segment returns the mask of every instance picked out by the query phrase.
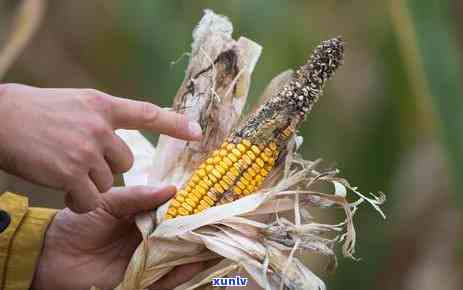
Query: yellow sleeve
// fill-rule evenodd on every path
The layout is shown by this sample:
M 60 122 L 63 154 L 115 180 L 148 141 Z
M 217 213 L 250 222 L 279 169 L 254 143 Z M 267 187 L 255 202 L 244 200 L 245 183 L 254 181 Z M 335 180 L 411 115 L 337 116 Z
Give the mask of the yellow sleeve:
M 5 211 L 9 214 L 11 221 L 9 225 L 4 231 L 0 233 L 0 289 L 7 290 L 26 290 L 30 288 L 38 259 L 41 252 L 47 227 L 57 210 L 41 208 L 29 208 L 27 198 L 7 192 L 0 196 L 0 209 Z

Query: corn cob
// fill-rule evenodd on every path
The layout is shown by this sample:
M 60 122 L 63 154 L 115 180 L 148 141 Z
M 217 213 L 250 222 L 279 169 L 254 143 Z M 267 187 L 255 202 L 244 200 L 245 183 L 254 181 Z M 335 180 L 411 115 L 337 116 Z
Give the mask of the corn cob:
M 255 192 L 261 185 L 274 167 L 284 155 L 287 143 L 315 104 L 321 94 L 325 83 L 342 63 L 344 50 L 344 42 L 340 37 L 322 42 L 315 50 L 309 61 L 295 72 L 290 80 L 284 87 L 268 98 L 266 102 L 242 124 L 232 132 L 219 149 L 215 150 L 199 167 L 185 185 L 170 202 L 166 215 L 166 219 L 198 213 L 217 204 L 232 201 Z

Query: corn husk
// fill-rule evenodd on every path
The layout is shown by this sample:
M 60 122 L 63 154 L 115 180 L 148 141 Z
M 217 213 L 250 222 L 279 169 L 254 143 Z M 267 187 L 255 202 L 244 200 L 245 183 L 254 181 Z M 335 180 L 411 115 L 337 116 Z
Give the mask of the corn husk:
M 385 200 L 382 194 L 368 197 L 360 193 L 344 179 L 337 176 L 338 170 L 322 168 L 320 161 L 306 161 L 297 153 L 303 141 L 301 136 L 295 136 L 289 143 L 286 157 L 272 172 L 258 192 L 230 203 L 213 207 L 195 215 L 164 220 L 166 204 L 154 211 L 137 217 L 137 224 L 144 238 L 136 250 L 128 267 L 123 281 L 116 289 L 122 290 L 146 289 L 178 265 L 221 258 L 219 263 L 197 275 L 191 280 L 174 289 L 180 290 L 195 289 L 210 285 L 212 278 L 241 276 L 251 278 L 245 289 L 325 289 L 325 283 L 302 261 L 314 254 L 330 257 L 328 266 L 332 268 L 336 265 L 335 246 L 341 244 L 343 256 L 354 258 L 355 246 L 355 233 L 353 217 L 359 205 L 366 201 L 384 216 L 379 206 Z M 124 175 L 126 185 L 159 185 L 174 184 L 180 188 L 209 151 L 220 145 L 225 137 L 238 122 L 247 97 L 252 72 L 261 52 L 261 47 L 252 41 L 242 37 L 236 41 L 231 38 L 232 24 L 224 17 L 207 10 L 193 34 L 193 44 L 186 76 L 174 100 L 173 109 L 183 113 L 191 119 L 199 121 L 204 131 L 204 139 L 200 142 L 185 142 L 166 136 L 160 136 L 156 149 L 137 131 L 118 130 L 118 134 L 125 140 L 134 153 L 135 159 L 134 167 Z M 333 224 L 317 220 L 310 212 L 315 207 L 330 211 L 339 208 L 345 211 L 345 219 Z M 286 82 L 289 73 L 285 72 L 273 80 L 264 93 L 262 98 Z M 328 192 L 322 192 L 319 188 L 329 188 Z M 346 199 L 350 193 L 353 197 L 350 202 Z

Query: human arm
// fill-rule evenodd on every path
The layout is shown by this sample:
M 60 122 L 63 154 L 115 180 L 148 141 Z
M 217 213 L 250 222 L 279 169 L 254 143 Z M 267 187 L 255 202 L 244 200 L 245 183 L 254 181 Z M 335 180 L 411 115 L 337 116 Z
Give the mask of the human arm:
M 0 168 L 29 181 L 67 192 L 66 205 L 77 212 L 85 212 L 95 209 L 98 201 L 99 194 L 108 190 L 113 184 L 113 174 L 127 171 L 132 166 L 133 156 L 128 147 L 114 132 L 115 128 L 142 129 L 188 140 L 198 140 L 201 136 L 201 129 L 197 123 L 188 121 L 185 116 L 164 110 L 153 104 L 114 97 L 96 90 L 80 89 L 45 89 L 15 84 L 0 84 L 0 116 L 2 120 L 0 127 Z
M 156 207 L 168 199 L 175 191 L 174 187 L 157 188 L 138 186 L 136 187 L 114 188 L 109 192 L 102 194 L 96 209 L 85 214 L 76 214 L 68 209 L 57 211 L 46 209 L 28 208 L 26 198 L 8 193 L 0 196 L 0 207 L 9 212 L 13 221 L 7 229 L 9 232 L 0 234 L 0 265 L 4 265 L 0 273 L 6 273 L 5 277 L 0 276 L 0 281 L 4 286 L 3 290 L 44 289 L 75 290 L 90 289 L 91 285 L 103 290 L 112 289 L 122 280 L 125 270 L 134 251 L 142 240 L 134 221 L 134 216 L 139 213 Z M 171 289 L 188 280 L 199 271 L 204 270 L 204 264 L 196 263 L 178 267 L 154 284 L 150 289 L 160 290 Z M 5 236 L 10 237 L 13 247 L 3 242 Z M 5 206 L 8 198 L 10 206 Z

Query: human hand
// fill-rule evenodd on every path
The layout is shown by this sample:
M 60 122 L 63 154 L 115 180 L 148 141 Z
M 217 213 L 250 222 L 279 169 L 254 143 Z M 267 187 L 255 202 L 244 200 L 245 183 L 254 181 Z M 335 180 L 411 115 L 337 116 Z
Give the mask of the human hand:
M 141 241 L 141 237 L 134 223 L 134 217 L 137 213 L 155 208 L 171 197 L 175 190 L 174 186 L 158 189 L 148 187 L 138 186 L 136 187 L 114 188 L 109 192 L 102 194 L 96 209 L 85 214 L 76 214 L 67 209 L 59 211 L 51 223 L 46 233 L 43 251 L 39 260 L 31 289 L 64 290 L 75 290 L 82 289 L 89 290 L 92 285 L 102 289 L 113 289 L 122 280 L 125 270 L 134 251 Z M 198 272 L 204 269 L 205 264 L 195 263 L 177 267 L 153 285 L 150 289 L 173 289 L 178 285 L 189 280 Z
M 0 168 L 10 173 L 21 177 L 27 180 L 66 192 L 66 205 L 76 212 L 86 212 L 96 208 L 99 193 L 105 192 L 113 186 L 113 173 L 121 173 L 126 171 L 132 166 L 133 157 L 129 148 L 114 132 L 115 128 L 136 129 L 143 129 L 187 140 L 198 140 L 201 136 L 201 129 L 196 122 L 189 122 L 185 116 L 172 112 L 165 111 L 153 104 L 114 97 L 95 90 L 81 89 L 43 89 L 14 84 L 0 84 L 0 115 L 2 119 L 0 130 Z

